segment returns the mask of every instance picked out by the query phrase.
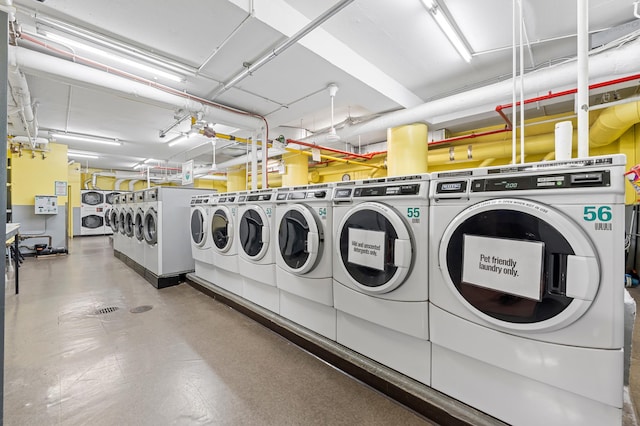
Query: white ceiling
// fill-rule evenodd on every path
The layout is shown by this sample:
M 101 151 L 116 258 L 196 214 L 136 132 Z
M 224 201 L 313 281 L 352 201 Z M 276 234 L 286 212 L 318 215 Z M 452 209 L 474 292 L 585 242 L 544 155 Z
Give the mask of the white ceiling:
M 334 0 L 184 0 L 180 2 L 128 1 L 89 2 L 82 0 L 47 0 L 43 2 L 15 0 L 16 18 L 25 33 L 42 37 L 46 31 L 73 38 L 43 22 L 53 18 L 175 63 L 182 64 L 184 81 L 176 84 L 158 77 L 158 82 L 183 92 L 266 117 L 270 129 L 269 138 L 276 138 L 286 127 L 303 128 L 312 133 L 327 131 L 330 124 L 330 100 L 326 87 L 333 82 L 340 88 L 335 98 L 335 123 L 406 108 L 510 78 L 512 66 L 512 0 L 467 1 L 463 0 L 438 0 L 465 38 L 475 56 L 468 64 L 458 55 L 420 0 L 355 0 L 287 50 L 220 95 L 212 98 L 217 89 L 338 2 Z M 120 139 L 123 144 L 117 147 L 68 141 L 69 148 L 98 154 L 100 159 L 78 160 L 90 167 L 130 170 L 134 164 L 150 158 L 162 160 L 157 164 L 171 166 L 192 158 L 201 163 L 212 162 L 212 147 L 204 136 L 194 136 L 185 143 L 170 147 L 166 143 L 190 128 L 188 119 L 161 138 L 158 134 L 186 113 L 173 106 L 105 89 L 98 80 L 95 85 L 81 84 L 69 76 L 59 76 L 55 68 L 38 70 L 25 70 L 32 102 L 37 102 L 37 116 L 41 137 L 47 137 L 49 129 Z M 523 0 L 525 26 L 528 45 L 525 54 L 526 69 L 545 67 L 576 54 L 576 1 Z M 589 0 L 590 30 L 595 32 L 633 22 L 633 0 Z M 218 163 L 244 152 L 244 145 L 229 149 L 218 149 Z M 382 142 L 386 135 L 378 133 L 362 135 L 361 143 Z M 155 77 L 99 58 L 100 61 L 151 80 Z M 20 48 L 50 52 L 21 39 Z M 252 132 L 241 130 L 234 133 L 238 137 L 249 137 Z M 465 120 L 456 120 L 455 130 L 463 130 Z M 9 131 L 21 135 L 17 125 Z M 469 119 L 468 126 L 480 125 Z M 497 119 L 482 124 L 498 124 Z M 92 57 L 78 50 L 76 54 Z

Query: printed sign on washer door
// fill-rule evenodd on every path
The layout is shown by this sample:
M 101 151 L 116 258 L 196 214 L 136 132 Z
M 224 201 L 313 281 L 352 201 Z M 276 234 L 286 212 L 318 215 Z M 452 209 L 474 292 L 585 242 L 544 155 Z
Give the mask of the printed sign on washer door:
M 349 228 L 349 243 L 348 262 L 351 263 L 379 270 L 384 270 L 384 250 L 385 232 L 365 230 L 361 229 Z
M 528 241 L 468 235 L 464 234 L 462 281 L 474 285 L 522 297 L 539 301 L 541 297 L 544 243 L 536 241 Z

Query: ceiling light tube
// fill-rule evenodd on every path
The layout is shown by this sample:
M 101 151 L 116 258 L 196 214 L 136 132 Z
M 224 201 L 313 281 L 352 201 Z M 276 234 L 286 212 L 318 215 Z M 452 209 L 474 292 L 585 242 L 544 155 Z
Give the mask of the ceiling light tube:
M 472 55 L 461 37 L 442 10 L 438 5 L 435 0 L 422 0 L 424 5 L 428 9 L 443 32 L 460 55 L 466 62 L 470 62 L 472 58 Z
M 97 159 L 100 157 L 96 155 L 72 152 L 67 152 L 67 156 L 70 157 L 86 158 L 93 159 Z
M 190 136 L 190 133 L 186 133 L 188 134 L 183 134 L 177 137 L 170 141 L 169 141 L 167 145 L 170 147 L 172 147 L 188 140 Z
M 161 77 L 176 82 L 182 82 L 184 78 L 158 69 L 108 52 L 62 36 L 49 32 L 45 33 L 46 38 L 52 41 L 78 49 L 82 50 L 103 58 L 114 61 L 119 63 L 154 75 L 154 77 Z
M 161 161 L 151 158 L 149 158 L 145 160 L 142 162 L 145 164 L 147 164 L 151 162 L 159 162 Z
M 84 142 L 95 143 L 116 146 L 121 146 L 123 142 L 121 142 L 116 139 L 107 139 L 81 135 L 72 134 L 68 133 L 50 132 L 50 136 L 55 139 L 70 140 Z

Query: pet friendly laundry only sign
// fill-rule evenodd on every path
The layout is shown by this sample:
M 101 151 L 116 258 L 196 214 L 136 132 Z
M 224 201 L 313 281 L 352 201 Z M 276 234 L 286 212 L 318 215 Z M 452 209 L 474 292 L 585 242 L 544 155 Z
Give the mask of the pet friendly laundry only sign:
M 535 241 L 526 241 L 468 235 L 464 235 L 463 269 L 462 281 L 474 285 L 534 300 L 540 300 L 541 294 L 541 284 L 544 243 Z
M 349 241 L 348 262 L 359 265 L 379 270 L 384 270 L 384 250 L 385 232 L 364 230 L 360 229 L 349 228 Z

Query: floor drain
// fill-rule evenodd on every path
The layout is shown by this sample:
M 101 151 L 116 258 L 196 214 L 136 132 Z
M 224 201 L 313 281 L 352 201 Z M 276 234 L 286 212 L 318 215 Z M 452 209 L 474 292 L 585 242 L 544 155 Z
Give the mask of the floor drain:
M 150 305 L 143 305 L 141 306 L 140 306 L 130 309 L 130 312 L 135 314 L 136 313 L 141 313 L 146 312 L 152 309 L 154 307 Z
M 106 314 L 114 312 L 118 310 L 120 308 L 113 306 L 109 307 L 107 307 L 101 308 L 96 310 L 96 315 Z

